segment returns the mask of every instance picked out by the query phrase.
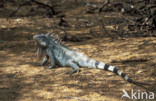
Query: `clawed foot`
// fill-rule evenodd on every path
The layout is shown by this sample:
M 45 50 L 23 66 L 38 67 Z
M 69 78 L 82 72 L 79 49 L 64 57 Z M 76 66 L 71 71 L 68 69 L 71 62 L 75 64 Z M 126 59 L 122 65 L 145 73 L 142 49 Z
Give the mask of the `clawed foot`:
M 46 66 L 46 68 L 50 68 L 49 69 L 53 68 L 53 66 Z
M 42 64 L 38 63 L 34 64 L 37 66 L 44 66 Z
M 69 71 L 65 73 L 68 74 L 70 75 L 68 76 L 72 76 L 73 72 L 74 71 Z
M 77 72 L 78 72 L 79 74 L 80 70 L 73 70 L 69 71 L 65 74 L 69 74 L 69 76 L 73 76 L 71 75 L 73 74 Z

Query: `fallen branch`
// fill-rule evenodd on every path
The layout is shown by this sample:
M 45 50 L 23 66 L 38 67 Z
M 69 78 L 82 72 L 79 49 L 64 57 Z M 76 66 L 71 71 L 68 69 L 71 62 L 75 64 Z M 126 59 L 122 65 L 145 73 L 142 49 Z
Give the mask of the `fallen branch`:
M 21 7 L 31 4 L 29 3 L 31 2 L 27 1 L 23 3 L 18 6 L 16 10 L 12 12 L 9 16 L 10 17 L 14 16 L 18 11 Z
M 47 9 L 48 13 L 50 17 L 54 17 L 52 16 L 57 14 L 56 13 L 53 7 L 47 4 L 45 4 L 41 2 L 34 0 L 30 0 L 28 1 L 27 1 L 19 5 L 16 10 L 12 12 L 9 16 L 11 17 L 15 15 L 21 7 L 28 5 L 31 5 L 29 4 L 34 3 L 41 6 L 46 9 Z
M 110 3 L 110 0 L 106 0 L 108 1 L 105 1 L 103 5 L 102 4 L 102 8 L 101 6 L 98 11 L 99 13 L 102 12 L 103 8 Z
M 31 2 L 36 3 L 36 4 L 41 6 L 50 10 L 49 13 L 49 14 L 52 18 L 53 15 L 56 15 L 56 13 L 53 7 L 49 5 L 43 3 L 35 0 L 30 0 Z

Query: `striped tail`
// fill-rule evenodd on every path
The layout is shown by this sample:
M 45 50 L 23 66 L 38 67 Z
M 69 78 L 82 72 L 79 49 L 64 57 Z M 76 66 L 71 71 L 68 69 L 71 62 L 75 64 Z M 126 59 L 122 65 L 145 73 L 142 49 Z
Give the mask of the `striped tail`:
M 103 69 L 106 70 L 116 73 L 116 74 L 121 76 L 122 78 L 131 83 L 133 82 L 132 79 L 131 79 L 125 74 L 118 69 L 114 66 L 111 66 L 102 62 L 100 62 L 96 61 L 95 63 L 95 67 L 99 69 Z

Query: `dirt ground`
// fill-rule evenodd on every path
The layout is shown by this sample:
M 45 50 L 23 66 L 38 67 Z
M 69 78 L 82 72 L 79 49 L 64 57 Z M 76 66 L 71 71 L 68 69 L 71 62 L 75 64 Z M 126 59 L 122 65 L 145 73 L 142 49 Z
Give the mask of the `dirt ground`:
M 103 70 L 82 68 L 80 73 L 75 73 L 70 77 L 66 72 L 72 69 L 69 67 L 57 67 L 52 69 L 48 69 L 42 66 L 36 66 L 40 62 L 36 56 L 36 50 L 34 41 L 32 40 L 32 36 L 38 33 L 51 31 L 58 32 L 57 29 L 53 29 L 51 27 L 56 19 L 47 18 L 47 17 L 34 16 L 32 17 L 27 17 L 9 18 L 1 17 L 0 20 L 0 101 L 133 101 L 127 98 L 121 98 L 122 94 L 123 94 L 122 90 L 124 89 L 129 92 L 133 89 L 143 91 L 151 91 L 155 93 L 155 100 L 156 98 L 156 37 L 142 37 L 118 38 L 114 39 L 107 37 L 94 37 L 89 34 L 89 28 L 84 28 L 70 29 L 66 31 L 71 35 L 77 35 L 84 36 L 90 39 L 77 42 L 73 42 L 69 41 L 64 43 L 71 48 L 75 48 L 84 53 L 88 56 L 97 60 L 116 66 L 134 80 L 150 84 L 151 85 L 146 85 L 146 88 L 129 83 L 125 81 L 120 77 L 112 73 Z M 66 18 L 70 25 L 75 24 L 77 20 L 75 21 L 74 19 L 85 18 L 92 19 L 96 18 L 96 13 L 94 17 L 92 15 L 88 15 L 80 16 L 77 18 L 74 16 L 77 15 L 78 16 L 82 8 L 77 8 L 77 13 L 73 10 L 66 12 L 67 17 Z M 95 26 L 90 28 L 93 30 L 98 30 L 100 26 Z M 132 100 L 134 101 L 149 101 L 144 99 Z M 115 17 L 109 18 L 109 14 L 104 17 L 112 20 Z M 110 25 L 105 28 L 110 29 L 114 27 Z M 77 24 L 81 25 L 81 20 Z M 116 18 L 118 18 L 116 14 Z M 73 19 L 73 23 L 71 20 Z

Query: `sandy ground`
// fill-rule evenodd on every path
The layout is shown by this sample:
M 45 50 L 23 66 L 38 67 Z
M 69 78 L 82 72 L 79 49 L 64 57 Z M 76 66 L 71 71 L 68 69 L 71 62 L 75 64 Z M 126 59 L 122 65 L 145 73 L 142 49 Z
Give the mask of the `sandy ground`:
M 135 85 L 128 83 L 118 76 L 112 73 L 106 71 L 93 69 L 81 68 L 81 72 L 75 74 L 71 77 L 65 73 L 71 69 L 70 67 L 59 67 L 51 69 L 48 69 L 44 67 L 40 67 L 36 65 L 39 61 L 37 59 L 35 55 L 35 49 L 34 45 L 31 41 L 27 41 L 23 42 L 21 41 L 17 44 L 17 42 L 12 41 L 10 42 L 2 42 L 1 46 L 0 55 L 0 100 L 3 101 L 119 101 L 123 100 L 124 101 L 129 101 L 125 98 L 121 99 L 122 89 L 129 91 L 132 89 L 138 90 L 145 91 L 145 89 Z M 100 61 L 105 61 L 105 62 L 116 66 L 123 71 L 128 74 L 128 76 L 132 78 L 137 81 L 139 81 L 152 84 L 146 88 L 149 90 L 156 91 L 155 80 L 156 80 L 155 76 L 155 65 L 156 67 L 155 60 L 156 62 L 155 43 L 156 43 L 155 38 L 133 38 L 120 40 L 116 40 L 109 43 L 109 39 L 95 39 L 88 41 L 85 43 L 80 43 L 72 44 L 71 47 L 86 49 L 82 51 L 89 56 L 96 59 Z M 4 47 L 7 46 L 7 48 Z
M 33 17 L 8 18 L 2 17 L 0 19 L 0 101 L 135 101 L 131 99 L 125 98 L 122 99 L 121 97 L 123 93 L 122 90 L 124 89 L 129 92 L 133 89 L 136 91 L 144 92 L 142 91 L 152 92 L 156 93 L 156 39 L 155 37 L 139 37 L 121 38 L 117 38 L 113 39 L 108 37 L 94 37 L 90 35 L 90 29 L 82 26 L 84 28 L 72 28 L 67 30 L 69 35 L 82 36 L 83 40 L 76 42 L 69 42 L 64 43 L 71 48 L 75 48 L 82 52 L 88 56 L 97 60 L 116 66 L 134 80 L 150 84 L 145 86 L 145 88 L 129 83 L 125 81 L 120 77 L 112 73 L 103 70 L 82 68 L 80 73 L 74 73 L 71 77 L 65 73 L 72 69 L 69 67 L 57 67 L 52 69 L 48 69 L 42 66 L 36 66 L 40 62 L 36 56 L 36 50 L 34 41 L 32 40 L 32 36 L 37 33 L 53 31 L 58 33 L 60 30 L 54 28 L 54 23 L 58 23 L 56 18 L 51 19 L 44 17 L 35 16 Z M 77 12 L 73 9 L 72 11 L 66 12 L 68 24 L 72 27 L 76 27 L 79 25 L 84 25 L 85 19 L 84 22 L 76 19 L 86 18 L 90 20 L 95 19 L 99 15 L 87 15 L 79 16 L 81 12 Z M 104 15 L 106 19 L 106 25 L 110 19 L 114 20 L 118 19 L 118 16 L 110 18 L 109 13 L 108 15 Z M 89 27 L 94 31 L 99 30 L 101 26 L 93 26 L 95 27 Z M 109 30 L 114 28 L 112 24 L 105 27 Z M 137 99 L 136 101 L 149 101 L 148 99 Z M 77 8 L 78 11 L 84 10 L 81 8 Z M 73 17 L 77 14 L 77 18 Z M 112 34 L 114 37 L 115 33 Z M 155 95 L 155 101 L 156 99 L 156 94 Z

